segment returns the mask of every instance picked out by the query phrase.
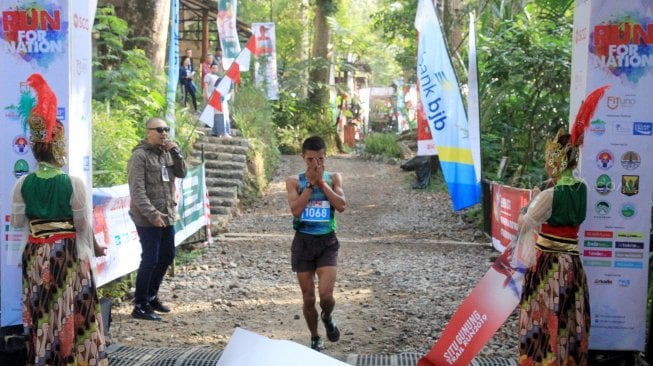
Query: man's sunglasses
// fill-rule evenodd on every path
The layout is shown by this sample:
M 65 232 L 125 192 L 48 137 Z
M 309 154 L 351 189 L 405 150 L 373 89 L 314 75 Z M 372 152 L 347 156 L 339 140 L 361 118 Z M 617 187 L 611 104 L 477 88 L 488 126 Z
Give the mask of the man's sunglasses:
M 170 131 L 170 128 L 168 127 L 157 127 L 155 128 L 148 128 L 148 130 L 155 130 L 159 133 L 168 132 Z

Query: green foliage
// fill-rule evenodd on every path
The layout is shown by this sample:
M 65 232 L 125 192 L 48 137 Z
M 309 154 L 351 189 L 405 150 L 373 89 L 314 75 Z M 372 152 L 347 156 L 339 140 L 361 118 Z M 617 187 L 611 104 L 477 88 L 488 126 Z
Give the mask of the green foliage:
M 533 3 L 522 13 L 515 15 L 513 20 L 501 22 L 498 26 L 499 33 L 481 37 L 479 44 L 479 65 L 482 120 L 482 145 L 485 158 L 483 164 L 486 171 L 495 172 L 501 156 L 509 156 L 512 163 L 523 165 L 526 171 L 525 176 L 536 182 L 540 179 L 534 176 L 541 174 L 541 163 L 546 137 L 555 134 L 559 127 L 566 126 L 569 113 L 569 99 L 571 56 L 571 35 L 572 29 L 570 17 L 553 19 L 552 14 L 560 14 L 554 10 L 538 8 L 537 3 Z M 484 145 L 492 146 L 495 150 L 491 153 L 489 147 Z M 503 136 L 499 144 L 497 136 Z
M 230 110 L 234 125 L 241 130 L 243 136 L 249 140 L 251 150 L 253 154 L 262 157 L 264 178 L 270 179 L 278 163 L 279 157 L 278 142 L 275 132 L 276 128 L 273 122 L 273 112 L 272 107 L 265 93 L 258 88 L 249 83 L 238 88 L 238 93 Z M 268 182 L 258 182 L 259 187 L 263 186 Z
M 96 20 L 93 30 L 99 37 L 95 40 L 98 51 L 98 55 L 93 59 L 94 67 L 94 99 L 101 102 L 108 101 L 115 107 L 125 108 L 138 104 L 138 109 L 132 111 L 137 121 L 142 122 L 153 116 L 160 115 L 165 103 L 165 98 L 161 91 L 166 89 L 162 77 L 153 76 L 151 63 L 142 49 L 125 49 L 124 45 L 129 41 L 127 22 L 117 17 L 112 5 L 97 9 Z
M 399 158 L 401 155 L 401 151 L 397 143 L 397 135 L 390 133 L 376 133 L 366 136 L 364 139 L 365 152 L 376 155 L 383 155 L 389 157 Z
M 127 161 L 131 155 L 131 150 L 138 142 L 137 132 L 135 127 L 136 123 L 134 117 L 137 107 L 135 106 L 123 108 L 112 108 L 108 102 L 103 103 L 94 101 L 93 108 L 93 127 L 92 132 L 93 160 L 93 187 L 99 187 L 123 184 L 127 182 Z

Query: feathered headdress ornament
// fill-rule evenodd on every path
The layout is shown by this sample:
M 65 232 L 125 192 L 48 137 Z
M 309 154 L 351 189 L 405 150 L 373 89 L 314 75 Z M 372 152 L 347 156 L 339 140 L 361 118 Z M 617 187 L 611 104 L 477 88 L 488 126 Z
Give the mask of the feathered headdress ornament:
M 56 163 L 62 167 L 65 163 L 65 132 L 62 124 L 57 119 L 57 98 L 54 93 L 41 74 L 36 73 L 27 78 L 27 84 L 34 90 L 37 100 L 36 104 L 28 116 L 28 123 L 30 130 L 30 140 L 32 144 L 39 143 L 52 144 L 52 152 Z
M 606 85 L 593 90 L 583 102 L 580 107 L 571 130 L 571 141 L 564 146 L 558 142 L 560 136 L 565 135 L 565 130 L 561 128 L 553 140 L 547 140 L 546 144 L 545 159 L 545 163 L 551 170 L 552 177 L 557 178 L 569 166 L 569 159 L 574 160 L 578 160 L 579 148 L 583 143 L 585 130 L 590 126 L 590 121 L 595 112 L 599 102 L 610 85 Z

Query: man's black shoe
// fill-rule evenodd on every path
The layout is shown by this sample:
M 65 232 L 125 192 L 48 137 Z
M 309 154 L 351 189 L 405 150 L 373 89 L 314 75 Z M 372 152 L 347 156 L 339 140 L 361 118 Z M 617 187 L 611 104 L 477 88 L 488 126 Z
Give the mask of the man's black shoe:
M 148 305 L 144 305 L 142 306 L 135 306 L 131 314 L 133 318 L 147 320 L 157 321 L 161 320 L 161 317 L 153 311 L 151 307 Z
M 314 336 L 316 337 L 311 337 L 311 349 L 315 350 L 319 352 L 322 350 L 323 346 L 321 339 L 319 336 Z
M 321 319 L 325 327 L 326 331 L 327 337 L 329 341 L 334 342 L 338 341 L 340 336 L 340 332 L 334 321 L 332 315 L 327 318 L 323 317 L 323 314 L 321 314 Z
M 155 297 L 154 299 L 149 302 L 149 304 L 152 310 L 163 313 L 168 313 L 172 310 L 170 308 L 162 304 L 158 298 L 159 297 Z

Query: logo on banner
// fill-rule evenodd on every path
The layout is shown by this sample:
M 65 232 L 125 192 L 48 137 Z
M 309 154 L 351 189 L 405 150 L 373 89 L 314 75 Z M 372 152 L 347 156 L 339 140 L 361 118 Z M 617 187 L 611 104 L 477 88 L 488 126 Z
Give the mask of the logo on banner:
M 634 122 L 633 127 L 633 135 L 649 136 L 653 136 L 653 122 Z
M 636 214 L 636 206 L 632 203 L 624 203 L 621 208 L 620 213 L 623 218 L 628 219 L 632 219 Z
M 639 194 L 639 175 L 623 175 L 622 180 L 621 193 L 627 196 L 631 196 Z
M 594 134 L 598 136 L 602 136 L 606 131 L 606 122 L 602 120 L 598 119 L 596 119 L 590 123 L 590 131 Z
M 617 122 L 613 124 L 613 132 L 618 135 L 631 135 L 633 130 L 630 123 L 626 122 Z
M 20 155 L 24 155 L 28 153 L 30 150 L 28 141 L 25 135 L 17 135 L 13 140 L 13 141 L 12 145 L 15 152 Z
M 606 195 L 610 193 L 613 189 L 612 179 L 608 175 L 604 174 L 602 174 L 597 178 L 596 182 L 595 191 L 601 195 Z
M 606 216 L 610 213 L 611 207 L 610 203 L 606 201 L 600 201 L 596 203 L 595 208 L 594 208 L 596 213 L 601 216 Z
M 29 164 L 23 159 L 19 159 L 14 165 L 14 175 L 16 178 L 20 178 L 21 176 L 26 175 L 29 173 Z
M 28 62 L 34 60 L 41 66 L 46 66 L 54 59 L 54 55 L 61 54 L 65 52 L 68 23 L 62 20 L 61 6 L 54 2 L 43 0 L 29 1 L 10 10 L 2 11 L 2 28 L 0 32 L 0 37 L 5 41 L 4 48 L 5 53 L 18 56 Z
M 612 20 L 595 26 L 591 36 L 593 41 L 590 45 L 590 52 L 596 56 L 598 65 L 609 73 L 617 77 L 626 79 L 631 82 L 636 83 L 642 78 L 653 65 L 653 41 L 650 36 L 651 19 L 642 14 L 629 14 L 620 16 Z
M 627 151 L 629 152 L 624 153 L 621 158 L 621 165 L 627 170 L 633 170 L 637 169 L 640 165 L 641 163 L 641 159 L 640 155 L 636 152 L 632 151 Z
M 614 161 L 614 156 L 611 151 L 607 150 L 602 150 L 597 154 L 596 161 L 597 165 L 599 169 L 606 170 L 610 169 L 613 165 Z
M 616 96 L 606 96 L 606 105 L 608 109 L 615 110 L 621 108 L 625 109 L 626 108 L 634 108 L 636 104 L 636 98 L 628 98 Z

